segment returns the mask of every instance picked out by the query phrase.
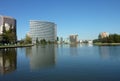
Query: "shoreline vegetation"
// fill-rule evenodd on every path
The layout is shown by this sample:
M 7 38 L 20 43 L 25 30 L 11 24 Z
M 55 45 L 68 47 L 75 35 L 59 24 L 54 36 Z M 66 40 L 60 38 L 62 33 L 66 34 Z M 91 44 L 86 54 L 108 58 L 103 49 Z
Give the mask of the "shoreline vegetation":
M 108 36 L 108 34 L 104 32 L 100 34 L 99 33 L 98 39 L 93 40 L 93 45 L 102 46 L 120 46 L 120 35 L 118 34 L 109 34 Z
M 35 45 L 38 45 L 36 44 L 20 44 L 18 45 L 2 45 L 1 44 L 0 49 L 11 48 L 18 48 L 27 47 L 31 47 Z M 93 45 L 98 46 L 120 46 L 120 43 L 93 43 Z
M 1 44 L 0 49 L 9 48 L 16 48 L 27 47 L 35 46 L 32 44 L 22 44 L 18 45 L 2 45 Z
M 93 43 L 93 45 L 102 46 L 120 46 L 120 43 Z

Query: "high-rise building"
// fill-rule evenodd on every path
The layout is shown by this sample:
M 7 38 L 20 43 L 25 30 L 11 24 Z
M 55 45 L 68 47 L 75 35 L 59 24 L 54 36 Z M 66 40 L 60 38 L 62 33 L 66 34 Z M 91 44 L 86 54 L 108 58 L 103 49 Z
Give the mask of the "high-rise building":
M 105 38 L 109 36 L 109 33 L 105 32 L 103 32 L 99 34 L 99 38 Z
M 55 42 L 57 40 L 56 29 L 56 24 L 55 24 L 52 22 L 43 21 L 35 20 L 30 20 L 30 35 L 32 39 L 32 43 L 36 43 L 36 40 L 40 41 L 41 40 L 45 39 L 47 41 Z
M 4 32 L 5 34 L 5 31 L 9 31 L 9 29 L 14 37 L 12 38 L 14 38 L 13 41 L 14 42 L 18 41 L 17 40 L 16 29 L 16 19 L 13 18 L 8 16 L 0 16 L 0 34 L 1 36 Z
M 69 36 L 70 42 L 71 43 L 77 43 L 78 41 L 78 35 L 71 35 Z

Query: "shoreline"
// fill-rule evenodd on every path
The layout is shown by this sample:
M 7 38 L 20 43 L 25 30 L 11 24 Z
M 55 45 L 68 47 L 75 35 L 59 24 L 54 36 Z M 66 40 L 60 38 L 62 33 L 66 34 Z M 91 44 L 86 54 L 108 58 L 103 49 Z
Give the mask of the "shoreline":
M 93 45 L 100 46 L 120 46 L 120 43 L 93 43 Z
M 0 49 L 11 48 L 16 48 L 27 47 L 35 46 L 32 44 L 29 44 L 25 45 L 12 45 L 0 46 Z

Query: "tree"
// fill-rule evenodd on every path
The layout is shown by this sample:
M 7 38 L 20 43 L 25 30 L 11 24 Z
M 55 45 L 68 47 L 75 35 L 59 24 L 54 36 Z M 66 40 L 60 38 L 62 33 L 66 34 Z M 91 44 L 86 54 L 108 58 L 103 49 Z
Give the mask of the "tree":
M 3 31 L 1 32 L 3 32 L 1 36 L 1 43 L 5 44 L 5 43 L 9 44 L 7 43 L 11 44 L 16 43 L 16 37 L 15 33 L 12 28 L 12 23 L 10 26 L 9 30 L 6 30 L 5 23 L 3 23 Z
M 43 40 L 40 40 L 40 44 L 47 44 L 47 43 L 45 39 L 41 39 Z
M 24 40 L 22 38 L 19 43 L 22 44 L 24 44 Z
M 39 41 L 37 36 L 36 40 L 36 44 L 39 44 Z
M 3 31 L 1 32 L 5 33 L 6 33 L 5 21 L 3 24 Z
M 59 41 L 59 37 L 57 37 L 57 41 Z
M 25 40 L 25 44 L 31 44 L 32 42 L 32 38 L 30 36 L 26 35 Z
M 99 41 L 99 42 L 104 43 L 120 43 L 120 35 L 116 34 L 110 34 L 108 37 L 102 38 L 99 36 L 98 35 L 98 39 L 95 39 L 94 42 L 95 43 Z

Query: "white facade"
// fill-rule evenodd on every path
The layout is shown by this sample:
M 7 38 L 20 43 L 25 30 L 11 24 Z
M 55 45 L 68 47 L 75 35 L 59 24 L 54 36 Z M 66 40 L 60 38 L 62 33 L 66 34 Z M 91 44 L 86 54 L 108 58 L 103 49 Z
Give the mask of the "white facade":
M 51 22 L 42 21 L 36 20 L 30 20 L 30 35 L 32 39 L 32 43 L 36 43 L 36 40 L 40 41 L 41 40 L 45 39 L 46 41 L 50 41 L 54 42 L 57 38 L 56 33 L 56 24 L 55 24 Z

